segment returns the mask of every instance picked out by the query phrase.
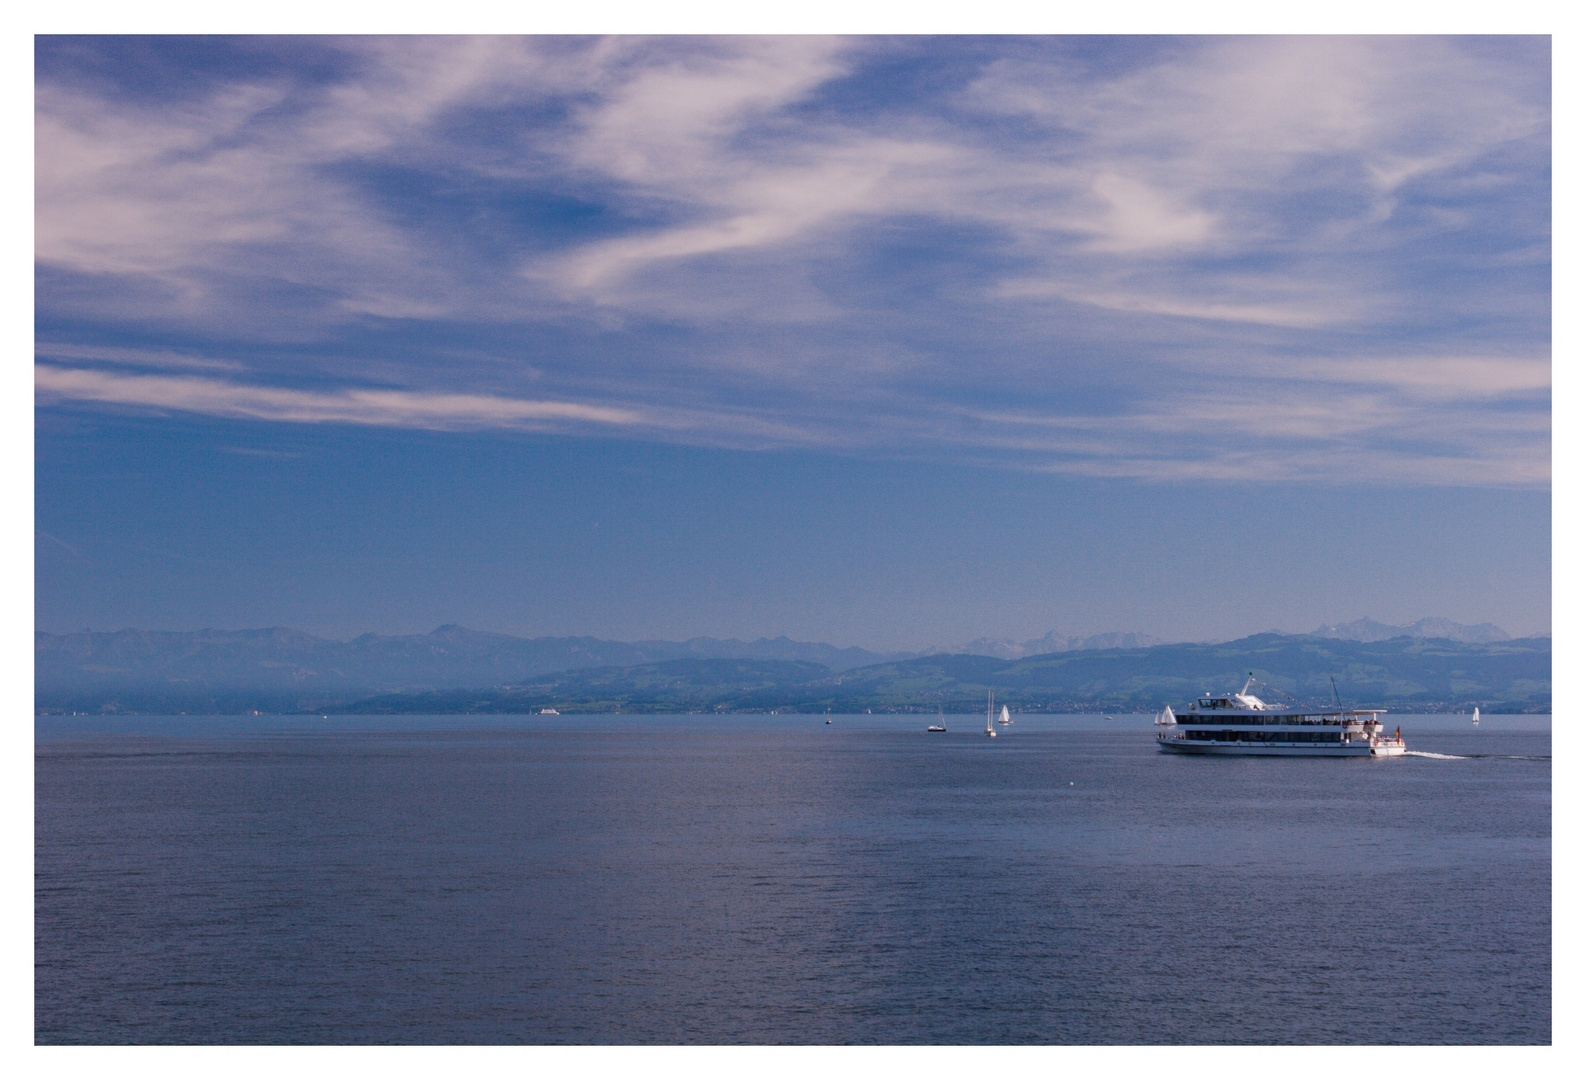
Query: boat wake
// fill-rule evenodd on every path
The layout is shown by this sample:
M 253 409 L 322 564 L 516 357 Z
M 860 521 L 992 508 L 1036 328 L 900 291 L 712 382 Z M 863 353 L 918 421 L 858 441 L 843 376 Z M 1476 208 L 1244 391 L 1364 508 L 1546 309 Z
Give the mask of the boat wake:
M 1551 755 L 1506 755 L 1484 754 L 1456 755 L 1406 750 L 1403 756 L 1409 756 L 1434 759 L 1449 760 L 1472 760 L 1480 758 L 1489 758 L 1503 760 L 1518 760 L 1551 761 Z

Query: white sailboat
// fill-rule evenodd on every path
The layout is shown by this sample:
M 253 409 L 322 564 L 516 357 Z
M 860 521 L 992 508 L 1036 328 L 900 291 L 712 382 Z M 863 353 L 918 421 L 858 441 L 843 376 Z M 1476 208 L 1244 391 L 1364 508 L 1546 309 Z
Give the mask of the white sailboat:
M 997 737 L 993 724 L 993 692 L 988 691 L 988 701 L 987 718 L 985 732 L 986 736 L 993 738 Z
M 1156 717 L 1155 724 L 1160 727 L 1171 726 L 1176 725 L 1176 718 L 1170 706 L 1165 706 L 1163 711 Z
M 938 722 L 932 725 L 928 725 L 927 732 L 944 733 L 948 730 L 945 724 L 945 719 L 943 715 L 941 706 L 939 704 L 938 715 Z
M 1004 704 L 997 722 L 1003 725 L 1008 725 L 1012 723 L 1008 707 Z
M 1480 719 L 1479 707 L 1473 707 L 1472 722 L 1473 725 L 1479 725 Z

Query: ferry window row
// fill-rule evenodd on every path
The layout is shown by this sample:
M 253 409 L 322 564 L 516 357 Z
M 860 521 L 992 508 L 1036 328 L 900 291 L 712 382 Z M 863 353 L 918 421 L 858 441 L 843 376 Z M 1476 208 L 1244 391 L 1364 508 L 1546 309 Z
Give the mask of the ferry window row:
M 1274 725 L 1326 725 L 1337 726 L 1340 722 L 1337 718 L 1314 716 L 1280 715 L 1262 716 L 1223 716 L 1219 717 L 1197 716 L 1193 714 L 1183 714 L 1176 717 L 1177 722 L 1182 725 L 1209 724 L 1223 726 L 1238 725 L 1251 726 Z M 1350 723 L 1367 722 L 1351 720 Z
M 1213 741 L 1240 741 L 1294 743 L 1330 742 L 1336 743 L 1341 741 L 1341 732 L 1335 731 L 1304 732 L 1218 731 L 1192 730 L 1185 733 L 1185 737 L 1192 740 Z

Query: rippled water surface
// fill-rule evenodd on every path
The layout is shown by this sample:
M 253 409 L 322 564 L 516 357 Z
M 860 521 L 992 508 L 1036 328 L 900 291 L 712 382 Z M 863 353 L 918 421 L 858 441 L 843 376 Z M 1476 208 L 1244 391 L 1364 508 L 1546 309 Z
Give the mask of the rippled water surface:
M 39 1042 L 954 1043 L 1402 1042 L 1543 1043 L 1550 1041 L 1550 739 L 1548 718 L 1396 718 L 1419 757 L 1380 761 L 1185 757 L 1155 752 L 1148 718 L 1021 717 L 995 741 L 982 737 L 977 718 L 952 718 L 948 735 L 925 734 L 926 719 L 783 717 L 484 718 L 226 719 L 38 720 L 36 728 L 36 1037 Z

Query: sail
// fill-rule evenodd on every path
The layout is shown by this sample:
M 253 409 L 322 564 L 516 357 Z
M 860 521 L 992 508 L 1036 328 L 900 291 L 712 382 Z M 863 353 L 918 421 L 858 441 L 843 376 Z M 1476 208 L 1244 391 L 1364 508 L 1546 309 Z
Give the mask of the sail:
M 1480 713 L 1479 712 L 1479 707 L 1473 707 L 1473 716 L 1472 720 L 1473 724 L 1479 724 Z
M 1158 716 L 1156 722 L 1158 726 L 1168 726 L 1176 724 L 1176 718 L 1170 706 L 1165 706 L 1163 711 Z
M 1008 707 L 1004 705 L 1001 711 L 1000 718 L 1000 723 L 1007 724 L 1011 723 L 1010 715 Z

